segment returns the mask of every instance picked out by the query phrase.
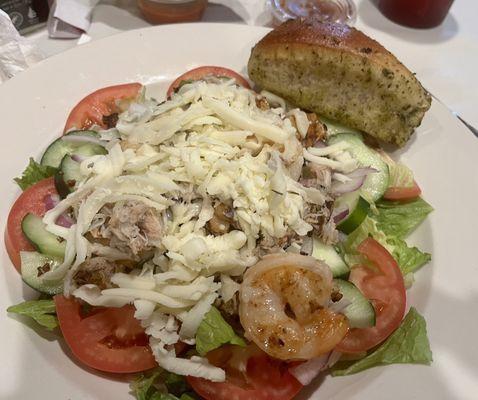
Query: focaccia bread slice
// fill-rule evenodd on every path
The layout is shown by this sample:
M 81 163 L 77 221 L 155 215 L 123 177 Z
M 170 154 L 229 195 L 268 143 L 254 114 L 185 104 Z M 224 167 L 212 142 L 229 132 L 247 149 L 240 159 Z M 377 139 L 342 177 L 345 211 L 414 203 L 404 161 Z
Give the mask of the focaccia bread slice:
M 265 89 L 283 97 L 298 107 L 312 111 L 346 125 L 363 131 L 383 141 L 403 146 L 411 136 L 415 127 L 419 126 L 425 113 L 431 105 L 431 97 L 411 72 L 393 55 L 377 42 L 358 30 L 345 25 L 322 23 L 312 19 L 298 19 L 288 21 L 266 35 L 252 50 L 248 65 L 249 76 L 256 84 Z

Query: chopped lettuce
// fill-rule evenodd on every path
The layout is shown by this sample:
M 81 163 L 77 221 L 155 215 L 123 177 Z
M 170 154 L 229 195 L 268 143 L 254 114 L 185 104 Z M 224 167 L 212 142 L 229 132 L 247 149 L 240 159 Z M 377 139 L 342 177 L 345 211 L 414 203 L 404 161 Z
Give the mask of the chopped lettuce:
M 186 393 L 182 394 L 179 400 L 195 400 L 199 397 L 196 396 L 195 397 L 193 393 Z
M 170 372 L 164 377 L 164 382 L 170 393 L 179 394 L 177 395 L 184 393 L 188 391 L 188 386 L 184 376 L 178 375 L 174 373 Z
M 58 321 L 55 314 L 56 314 L 55 304 L 53 300 L 34 300 L 30 301 L 26 301 L 17 305 L 11 306 L 7 309 L 7 312 L 14 313 L 22 315 L 27 316 L 33 319 L 39 324 L 45 327 L 50 330 L 52 330 L 58 326 Z
M 213 306 L 205 316 L 198 328 L 196 335 L 196 349 L 200 355 L 204 355 L 209 352 L 219 347 L 224 344 L 230 344 L 242 346 L 246 345 L 243 339 L 236 334 L 232 328 L 223 318 L 220 312 Z
M 184 377 L 166 371 L 159 368 L 149 373 L 138 376 L 130 385 L 131 391 L 137 400 L 194 400 L 197 398 L 188 385 Z
M 155 392 L 150 398 L 149 396 L 149 400 L 179 400 L 178 397 L 168 393 Z M 181 398 L 182 399 L 183 399 L 182 395 Z
M 141 375 L 135 380 L 130 384 L 131 391 L 137 400 L 150 400 L 155 393 L 157 393 L 156 389 L 153 385 L 155 381 L 159 378 L 162 373 L 162 370 L 158 370 L 153 372 L 150 376 Z
M 409 247 L 402 237 L 393 235 L 389 229 L 384 229 L 383 223 L 378 222 L 381 218 L 381 209 L 379 215 L 372 217 L 368 216 L 357 229 L 348 236 L 342 247 L 343 256 L 346 262 L 349 266 L 366 263 L 366 260 L 357 252 L 357 248 L 360 243 L 369 236 L 372 237 L 385 247 L 393 256 L 396 260 L 401 270 L 404 275 L 415 271 L 431 260 L 431 254 L 420 251 L 417 247 Z
M 427 263 L 431 260 L 431 256 L 429 253 L 423 252 L 416 247 L 409 247 L 405 241 L 401 239 L 397 238 L 388 238 L 387 243 L 392 246 L 392 254 L 396 260 L 399 265 L 402 272 L 405 275 L 409 273 L 414 272 Z
M 382 158 L 389 167 L 389 187 L 410 187 L 414 186 L 414 179 L 413 172 L 405 165 L 399 162 L 395 161 L 391 158 L 384 152 L 379 152 Z
M 21 178 L 14 178 L 15 182 L 19 185 L 22 190 L 24 190 L 43 179 L 53 176 L 56 173 L 57 169 L 50 166 L 44 166 L 38 163 L 31 157 L 28 165 L 22 174 Z
M 332 376 L 343 376 L 357 373 L 366 369 L 390 364 L 407 363 L 424 364 L 429 365 L 432 360 L 432 354 L 427 336 L 426 325 L 425 319 L 419 314 L 415 308 L 411 308 L 399 327 L 381 346 L 371 353 L 359 360 L 351 362 L 337 364 L 332 371 Z
M 404 239 L 420 224 L 433 209 L 428 203 L 421 198 L 419 198 L 411 202 L 403 203 L 383 200 L 376 203 L 378 214 L 375 218 L 377 219 L 379 229 L 383 231 L 387 235 Z
M 392 250 L 387 243 L 387 237 L 385 233 L 378 228 L 377 222 L 373 217 L 367 216 L 359 226 L 359 227 L 349 234 L 346 240 L 343 245 L 345 253 L 352 254 L 357 253 L 357 248 L 359 244 L 363 242 L 367 237 L 372 237 L 385 247 L 390 251 Z

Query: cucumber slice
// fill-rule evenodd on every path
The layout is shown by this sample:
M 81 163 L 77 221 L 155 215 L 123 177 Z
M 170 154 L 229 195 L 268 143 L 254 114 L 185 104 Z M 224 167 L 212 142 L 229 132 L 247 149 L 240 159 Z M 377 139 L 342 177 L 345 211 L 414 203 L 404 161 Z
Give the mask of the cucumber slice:
M 351 328 L 363 328 L 375 326 L 376 320 L 375 311 L 371 303 L 360 291 L 353 283 L 340 279 L 334 279 L 334 283 L 343 296 L 350 303 L 342 313 L 347 317 Z
M 313 248 L 312 257 L 313 257 L 326 263 L 330 268 L 332 272 L 334 278 L 346 276 L 350 272 L 349 268 L 338 253 L 333 246 L 324 244 L 319 238 L 315 237 L 313 239 Z
M 55 175 L 55 186 L 57 191 L 61 198 L 65 198 L 68 194 L 76 190 L 78 184 L 83 178 L 83 177 L 80 171 L 80 163 L 76 161 L 69 155 L 65 155 L 62 160 L 60 164 L 59 169 Z
M 42 218 L 30 213 L 28 213 L 23 219 L 21 224 L 23 232 L 27 238 L 35 247 L 40 253 L 55 257 L 63 258 L 65 253 L 66 245 L 65 241 L 49 232 L 45 229 L 45 225 L 42 220 Z
M 20 252 L 21 262 L 21 273 L 23 281 L 29 286 L 38 291 L 50 295 L 55 295 L 63 292 L 63 281 L 51 281 L 43 280 L 39 274 L 39 268 L 43 268 L 48 267 L 49 269 L 53 269 L 62 263 L 61 259 L 44 255 L 37 252 L 27 252 L 24 251 Z
M 343 141 L 346 141 L 350 146 L 347 150 L 358 162 L 361 167 L 371 167 L 377 170 L 377 172 L 369 174 L 360 190 L 363 197 L 369 201 L 373 201 L 374 202 L 381 198 L 387 189 L 389 182 L 389 170 L 387 165 L 379 154 L 374 150 L 365 145 L 360 134 L 349 133 L 341 133 L 329 138 L 328 143 L 332 144 Z
M 41 162 L 42 165 L 47 165 L 55 168 L 59 167 L 61 162 L 65 155 L 76 154 L 86 156 L 90 156 L 98 154 L 106 154 L 107 152 L 105 148 L 97 144 L 85 141 L 83 142 L 76 142 L 64 140 L 66 136 L 77 136 L 86 138 L 90 137 L 99 138 L 97 132 L 93 131 L 73 131 L 56 140 L 47 148 L 42 157 Z
M 361 224 L 368 214 L 370 208 L 370 204 L 360 195 L 361 193 L 359 190 L 354 192 L 348 193 L 336 199 L 334 206 L 335 209 L 339 209 L 347 207 L 349 211 L 348 216 L 337 225 L 337 229 L 338 229 L 344 233 L 349 234 L 355 230 Z

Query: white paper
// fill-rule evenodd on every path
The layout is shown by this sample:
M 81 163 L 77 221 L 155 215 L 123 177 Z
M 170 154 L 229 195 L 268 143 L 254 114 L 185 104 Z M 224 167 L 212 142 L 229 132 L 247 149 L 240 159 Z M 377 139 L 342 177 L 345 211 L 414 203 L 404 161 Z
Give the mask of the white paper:
M 82 35 L 83 31 L 82 30 L 63 21 L 53 16 L 55 12 L 57 6 L 54 1 L 51 6 L 50 12 L 47 23 L 48 33 L 50 38 L 69 39 L 73 39 L 78 38 Z
M 99 0 L 57 0 L 56 4 L 56 8 L 54 12 L 54 17 L 59 19 L 71 25 L 84 31 L 88 31 L 91 23 L 91 14 L 94 7 L 95 7 Z
M 42 54 L 26 39 L 20 35 L 14 26 L 9 17 L 6 13 L 0 10 L 0 83 L 10 78 L 16 74 L 26 69 L 31 65 L 39 61 L 43 58 Z

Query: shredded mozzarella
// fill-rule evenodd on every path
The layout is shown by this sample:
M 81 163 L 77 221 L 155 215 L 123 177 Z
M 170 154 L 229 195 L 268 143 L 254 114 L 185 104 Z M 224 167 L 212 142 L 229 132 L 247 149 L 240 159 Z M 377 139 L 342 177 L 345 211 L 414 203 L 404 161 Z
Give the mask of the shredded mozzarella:
M 308 129 L 310 125 L 310 121 L 308 119 L 306 113 L 301 110 L 297 109 L 293 109 L 290 113 L 295 119 L 295 124 L 296 122 L 297 129 L 302 138 L 304 138 L 307 134 Z
M 260 91 L 260 95 L 264 97 L 270 104 L 279 106 L 280 107 L 284 110 L 286 109 L 286 103 L 284 99 L 268 91 L 264 90 Z
M 249 130 L 254 133 L 274 142 L 283 143 L 289 135 L 279 127 L 255 120 L 250 118 L 219 101 L 211 98 L 207 98 L 202 101 L 208 108 L 212 110 L 226 122 L 232 125 L 245 130 Z
M 65 292 L 96 306 L 120 307 L 126 304 L 134 304 L 135 314 L 150 337 L 150 344 L 158 364 L 169 371 L 219 381 L 226 379 L 224 371 L 207 363 L 205 359 L 194 357 L 187 359 L 176 357 L 173 345 L 180 340 L 193 345 L 198 326 L 216 299 L 226 302 L 234 298 L 240 286 L 231 277 L 241 276 L 247 268 L 257 262 L 257 241 L 262 236 L 281 238 L 289 234 L 306 235 L 314 228 L 305 219 L 307 208 L 312 204 L 322 206 L 328 198 L 323 188 L 304 187 L 299 181 L 304 160 L 331 168 L 335 179 L 343 181 L 356 164 L 343 142 L 327 147 L 303 149 L 300 139 L 305 137 L 310 124 L 306 114 L 298 109 L 288 110 L 285 100 L 268 92 L 261 93 L 273 107 L 258 107 L 254 93 L 229 81 L 195 82 L 183 85 L 169 100 L 159 104 L 152 100 L 139 100 L 122 113 L 115 129 L 101 132 L 108 153 L 87 158 L 80 163 L 81 180 L 76 190 L 45 214 L 43 220 L 48 231 L 66 240 L 66 250 L 63 262 L 42 276 L 47 280 L 64 279 Z M 111 273 L 110 281 L 114 286 L 103 290 L 92 284 L 76 287 L 74 276 L 79 269 L 88 267 L 89 257 L 100 256 L 112 260 L 144 261 L 146 257 L 128 252 L 128 243 L 115 247 L 111 238 L 109 246 L 91 240 L 91 233 L 107 227 L 112 204 L 141 203 L 160 222 L 160 235 L 147 250 L 147 262 L 132 271 Z M 213 235 L 209 227 L 215 219 L 219 203 L 228 208 L 234 221 L 227 233 Z M 67 229 L 56 224 L 57 217 L 66 212 L 73 212 L 77 223 Z M 134 224 L 128 227 L 143 240 L 148 240 L 147 235 Z M 214 279 L 220 273 L 220 283 Z
M 221 297 L 224 302 L 227 302 L 233 298 L 235 294 L 239 291 L 240 287 L 240 284 L 239 284 L 232 279 L 228 275 L 224 274 L 221 274 L 221 289 L 220 293 Z

